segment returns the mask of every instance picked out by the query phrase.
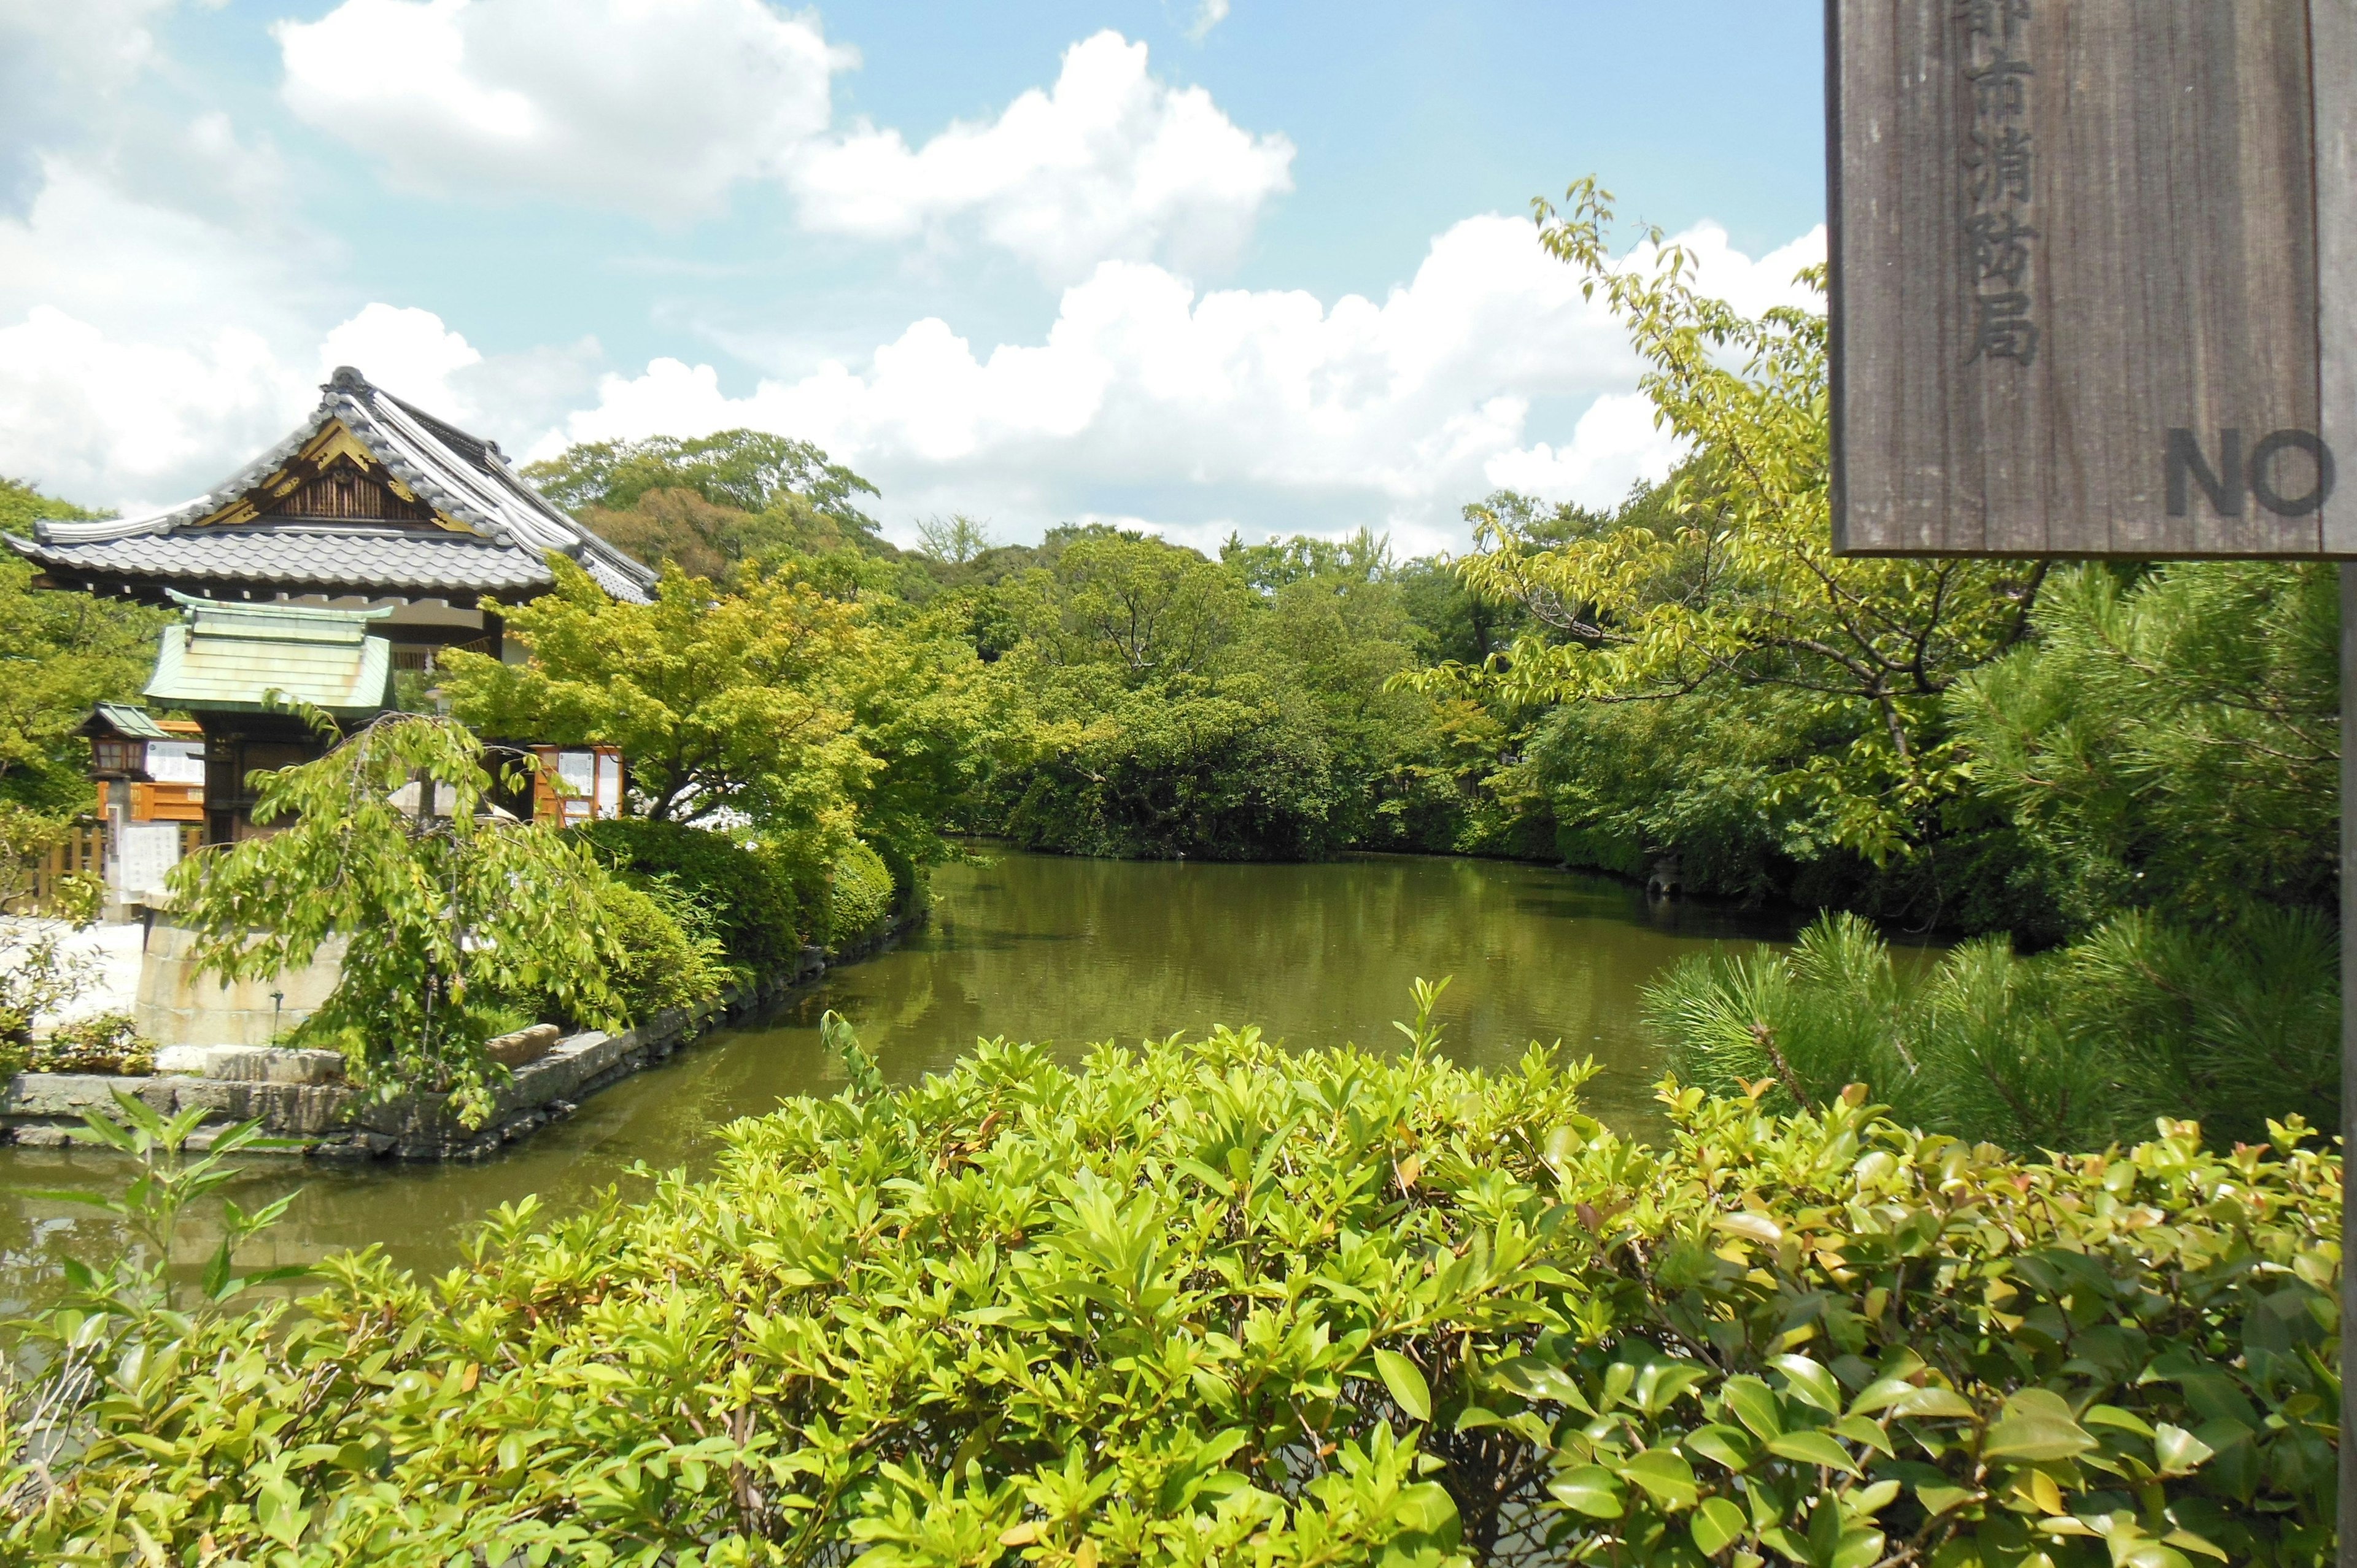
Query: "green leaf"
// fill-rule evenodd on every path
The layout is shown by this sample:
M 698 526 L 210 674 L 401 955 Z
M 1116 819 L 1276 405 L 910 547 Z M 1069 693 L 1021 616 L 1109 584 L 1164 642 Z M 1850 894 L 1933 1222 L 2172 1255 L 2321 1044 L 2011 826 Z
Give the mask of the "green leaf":
M 1856 1462 L 1839 1442 L 1821 1431 L 1804 1430 L 1783 1434 L 1769 1440 L 1766 1445 L 1771 1455 L 1799 1463 L 1826 1466 L 1852 1475 L 1859 1474 Z
M 1714 1423 L 1689 1432 L 1680 1441 L 1682 1447 L 1721 1465 L 1731 1471 L 1739 1472 L 1749 1467 L 1757 1455 L 1750 1440 L 1740 1429 Z
M 1838 1383 L 1828 1369 L 1810 1358 L 1794 1353 L 1770 1358 L 1769 1365 L 1784 1373 L 1792 1384 L 1788 1391 L 1803 1402 L 1832 1416 L 1843 1413 L 1844 1403 Z
M 1394 1513 L 1404 1527 L 1423 1535 L 1439 1539 L 1443 1544 L 1454 1544 L 1461 1526 L 1457 1507 L 1446 1488 L 1435 1482 L 1424 1482 L 1403 1489 Z
M 1596 1465 L 1577 1466 L 1558 1476 L 1549 1486 L 1549 1493 L 1566 1507 L 1589 1517 L 1603 1519 L 1620 1519 L 1624 1510 L 1620 1483 L 1610 1472 Z
M 2216 1452 L 2193 1433 L 2164 1422 L 2156 1428 L 2154 1439 L 2157 1466 L 2160 1476 L 2174 1477 L 2190 1474 Z
M 1886 1540 L 1885 1533 L 1870 1529 L 1849 1529 L 1842 1532 L 1837 1547 L 1831 1559 L 1829 1568 L 1868 1568 L 1881 1559 Z
M 1978 1413 L 1973 1404 L 1960 1394 L 1950 1389 L 1934 1385 L 1913 1389 L 1888 1407 L 1889 1415 L 1900 1418 L 1972 1419 Z
M 1620 1471 L 1625 1478 L 1641 1486 L 1661 1507 L 1673 1511 L 1694 1506 L 1698 1490 L 1692 1468 L 1684 1457 L 1670 1448 L 1651 1448 L 1633 1455 Z
M 2002 1417 L 1991 1426 L 1982 1450 L 1983 1459 L 2033 1464 L 2070 1459 L 2098 1446 L 2098 1442 L 2078 1423 L 2066 1402 L 2049 1390 L 2032 1388 L 2018 1391 L 2006 1402 Z
M 1763 1380 L 1747 1374 L 1729 1379 L 1724 1389 L 1725 1403 L 1743 1425 L 1763 1439 L 1771 1438 L 1782 1433 L 1784 1427 L 1779 1398 Z
M 1706 1556 L 1716 1555 L 1744 1537 L 1749 1522 L 1743 1511 L 1737 1504 L 1724 1497 L 1713 1497 L 1700 1501 L 1689 1528 L 1695 1547 Z
M 1429 1387 L 1423 1374 L 1408 1358 L 1394 1351 L 1379 1348 L 1373 1352 L 1373 1359 L 1382 1381 L 1403 1411 L 1418 1423 L 1428 1423 L 1432 1419 Z

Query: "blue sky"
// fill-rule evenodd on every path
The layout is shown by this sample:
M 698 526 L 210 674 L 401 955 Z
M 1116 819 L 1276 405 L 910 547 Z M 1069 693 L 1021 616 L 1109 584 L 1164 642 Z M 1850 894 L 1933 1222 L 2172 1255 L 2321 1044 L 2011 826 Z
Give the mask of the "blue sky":
M 0 467 L 101 505 L 157 504 L 204 489 L 300 416 L 324 366 L 348 358 L 382 381 L 530 453 L 576 439 L 759 423 L 820 441 L 879 481 L 890 531 L 957 509 L 1017 539 L 1065 517 L 1119 518 L 1187 539 L 1375 525 L 1419 550 L 1458 541 L 1457 508 L 1497 484 L 1600 500 L 1670 460 L 1638 401 L 1619 334 L 1531 244 L 1526 202 L 1592 170 L 1620 194 L 1623 213 L 1695 235 L 1729 297 L 1764 305 L 1822 245 L 1821 8 L 1811 4 L 1296 5 L 836 5 L 792 12 L 755 0 L 0 1 Z

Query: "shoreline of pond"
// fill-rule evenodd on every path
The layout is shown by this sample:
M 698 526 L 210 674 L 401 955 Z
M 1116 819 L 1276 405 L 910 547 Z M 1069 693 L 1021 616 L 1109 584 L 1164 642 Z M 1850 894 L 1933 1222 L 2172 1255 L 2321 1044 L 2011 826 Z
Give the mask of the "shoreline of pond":
M 710 1174 L 728 1155 L 731 1123 L 801 1096 L 828 1097 L 848 1085 L 818 1026 L 830 1010 L 849 1019 L 887 1079 L 899 1086 L 952 1068 L 987 1036 L 1027 1041 L 1077 1068 L 1095 1045 L 1256 1025 L 1267 1038 L 1305 1049 L 1353 1043 L 1379 1055 L 1399 1047 L 1391 1021 L 1409 1015 L 1411 981 L 1456 977 L 1437 1005 L 1446 1055 L 1466 1066 L 1511 1071 L 1533 1041 L 1554 1047 L 1566 1069 L 1592 1056 L 1599 1070 L 1581 1094 L 1592 1115 L 1635 1137 L 1658 1127 L 1654 1089 L 1665 1064 L 1639 1016 L 1642 988 L 1684 959 L 1791 941 L 1793 921 L 1682 899 L 1647 904 L 1627 882 L 1515 859 L 1357 852 L 1340 861 L 1288 864 L 1116 861 L 1028 853 L 998 841 L 934 870 L 928 918 L 888 948 L 834 966 L 750 1018 L 722 1021 L 523 1139 L 471 1161 L 245 1159 L 234 1196 L 247 1211 L 300 1191 L 287 1220 L 251 1244 L 253 1266 L 296 1266 L 372 1246 L 425 1278 L 465 1263 L 469 1240 L 503 1205 L 538 1203 L 536 1228 L 597 1207 L 615 1186 L 636 1192 L 649 1173 Z M 119 1195 L 131 1166 L 112 1151 L 0 1146 L 0 1309 L 53 1293 L 67 1258 L 105 1259 L 133 1243 L 117 1219 L 47 1194 Z M 201 1251 L 214 1233 L 199 1224 L 183 1240 Z
M 757 1024 L 776 1012 L 795 991 L 820 983 L 828 972 L 887 952 L 928 919 L 931 907 L 921 902 L 836 951 L 806 946 L 795 963 L 688 1008 L 673 1008 L 615 1034 L 593 1028 L 558 1038 L 543 1052 L 512 1065 L 510 1081 L 496 1087 L 490 1117 L 478 1128 L 464 1127 L 439 1095 L 418 1090 L 382 1101 L 340 1076 L 322 1074 L 314 1059 L 329 1054 L 278 1047 L 221 1048 L 206 1074 L 17 1073 L 0 1088 L 0 1146 L 50 1149 L 96 1147 L 76 1134 L 86 1112 L 109 1111 L 115 1092 L 127 1092 L 167 1117 L 194 1109 L 207 1113 L 188 1146 L 200 1151 L 226 1126 L 253 1120 L 271 1143 L 253 1151 L 335 1164 L 471 1162 L 490 1158 L 577 1112 L 586 1100 L 664 1061 L 709 1033 Z

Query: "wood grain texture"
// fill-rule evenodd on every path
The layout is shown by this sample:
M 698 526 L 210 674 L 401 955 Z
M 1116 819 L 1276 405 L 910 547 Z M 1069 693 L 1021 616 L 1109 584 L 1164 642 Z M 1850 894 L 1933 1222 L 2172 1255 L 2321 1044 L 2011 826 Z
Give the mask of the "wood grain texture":
M 2009 42 L 1967 38 L 1958 0 L 1831 0 L 1835 544 L 1850 553 L 2170 556 L 2357 553 L 2349 502 L 2284 516 L 2264 498 L 2295 504 L 2314 487 L 2310 456 L 2296 442 L 2274 441 L 2260 491 L 2242 495 L 2223 473 L 2224 510 L 2194 482 L 2173 517 L 2168 482 L 2169 431 L 2188 430 L 2213 470 L 2223 467 L 2222 432 L 2236 431 L 2246 456 L 2278 431 L 2320 432 L 2318 155 L 2309 6 L 2300 0 L 2037 0 L 1986 7 L 2012 17 Z M 1991 281 L 1968 224 L 1997 220 L 1986 150 L 1999 126 L 2027 134 L 2031 157 L 2021 197 L 2002 199 L 2003 221 L 2024 227 L 2018 281 Z M 2015 359 L 1975 351 L 1983 296 L 2027 295 L 2036 349 Z M 1966 80 L 1995 58 L 2027 63 L 2018 106 L 1993 121 L 1996 74 Z M 2346 24 L 2351 0 L 2313 0 Z M 2330 27 L 2318 49 L 2352 48 Z
M 2312 5 L 2310 29 L 2316 109 L 2317 170 L 2316 186 L 2319 280 L 2319 389 L 2325 442 L 2341 463 L 2341 483 L 2325 505 L 2322 526 L 2326 551 L 2336 556 L 2357 557 L 2357 0 L 2335 0 Z

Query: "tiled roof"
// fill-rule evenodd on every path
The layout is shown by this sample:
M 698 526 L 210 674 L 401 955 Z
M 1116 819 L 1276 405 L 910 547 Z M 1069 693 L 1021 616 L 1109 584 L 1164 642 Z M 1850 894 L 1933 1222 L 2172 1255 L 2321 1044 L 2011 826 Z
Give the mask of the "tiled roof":
M 248 577 L 271 584 L 464 589 L 488 593 L 544 587 L 551 582 L 543 557 L 553 551 L 576 561 L 610 594 L 629 602 L 646 602 L 656 574 L 567 517 L 518 476 L 494 444 L 468 435 L 371 385 L 354 369 L 336 371 L 311 418 L 285 439 L 203 497 L 144 517 L 89 522 L 42 521 L 32 540 L 9 539 L 12 547 L 46 565 L 69 571 L 186 580 Z M 266 519 L 246 523 L 203 523 L 274 475 L 332 421 L 337 421 L 418 499 L 475 535 L 392 529 L 321 527 L 314 521 Z
M 99 734 L 107 731 L 127 737 L 143 740 L 168 740 L 176 737 L 145 711 L 129 704 L 102 701 L 96 703 L 82 727 L 84 734 Z
M 492 594 L 545 590 L 553 579 L 541 555 L 456 533 L 427 534 L 392 529 L 307 529 L 264 523 L 210 527 L 135 534 L 102 542 L 52 543 L 38 540 L 15 542 L 24 555 L 48 568 L 187 582 L 249 581 L 287 588 L 384 589 L 430 596 L 441 591 Z M 634 596 L 601 582 L 620 598 Z
M 184 620 L 164 628 L 156 666 L 144 694 L 170 705 L 197 709 L 255 711 L 270 706 L 273 697 L 324 708 L 340 717 L 378 713 L 390 703 L 391 643 L 367 633 L 369 625 L 390 610 L 346 610 L 282 605 L 245 605 L 200 600 L 176 593 L 171 596 L 184 609 Z

